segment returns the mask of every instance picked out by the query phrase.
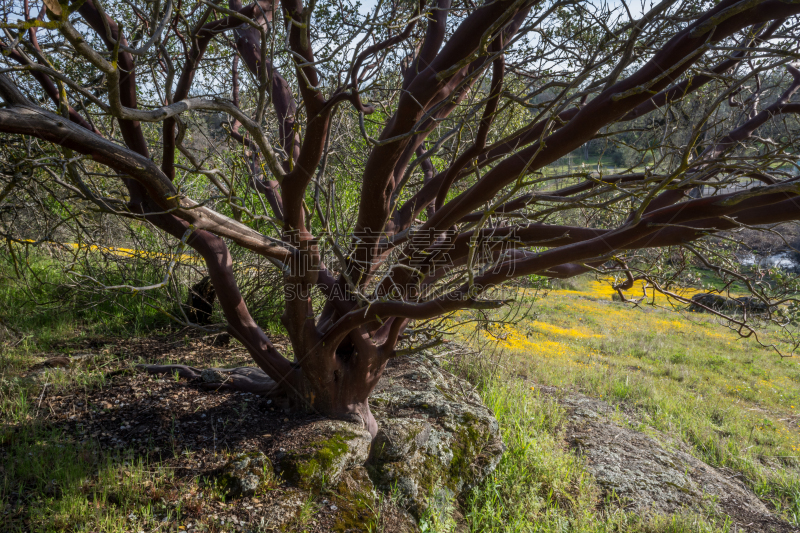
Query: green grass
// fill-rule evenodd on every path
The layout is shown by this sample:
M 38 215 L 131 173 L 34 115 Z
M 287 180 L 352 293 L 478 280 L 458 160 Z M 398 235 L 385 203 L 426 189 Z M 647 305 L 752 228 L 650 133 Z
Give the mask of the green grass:
M 14 268 L 7 255 L 0 254 L 0 432 L 3 460 L 0 470 L 0 510 L 4 510 L 2 530 L 7 531 L 127 531 L 156 528 L 160 522 L 154 518 L 159 494 L 173 481 L 171 472 L 157 464 L 147 464 L 124 451 L 98 450 L 89 439 L 80 440 L 40 423 L 37 419 L 40 409 L 39 398 L 45 387 L 47 394 L 86 390 L 105 385 L 106 371 L 119 366 L 113 357 L 102 355 L 93 359 L 91 365 L 48 371 L 36 376 L 29 375 L 30 368 L 48 356 L 71 353 L 85 338 L 138 336 L 165 326 L 167 321 L 140 298 L 99 293 L 79 293 L 68 289 L 69 280 L 51 259 L 37 256 L 28 257 L 23 268 Z M 173 517 L 177 509 L 171 508 L 161 511 Z
M 482 385 L 484 401 L 497 415 L 507 450 L 496 470 L 488 480 L 470 494 L 466 504 L 465 515 L 471 530 L 477 532 L 560 532 L 564 531 L 597 532 L 722 532 L 730 530 L 730 524 L 710 511 L 669 516 L 658 515 L 646 517 L 624 511 L 602 500 L 599 489 L 580 458 L 563 446 L 563 408 L 553 399 L 543 396 L 520 383 L 502 379 L 496 379 Z
M 77 292 L 68 289 L 69 281 L 61 270 L 47 257 L 33 256 L 28 258 L 24 269 L 14 268 L 7 256 L 0 254 L 0 372 L 0 421 L 14 424 L 35 418 L 34 402 L 45 385 L 49 394 L 78 389 L 86 390 L 103 385 L 108 367 L 116 364 L 112 357 L 104 356 L 93 359 L 92 365 L 45 373 L 42 379 L 26 376 L 33 365 L 50 356 L 69 354 L 77 350 L 83 339 L 103 337 L 137 337 L 164 327 L 167 323 L 162 314 L 144 303 L 143 298 L 127 295 Z
M 6 509 L 3 526 L 3 531 L 130 531 L 134 529 L 153 529 L 166 517 L 168 521 L 177 519 L 180 512 L 180 505 L 167 507 L 161 503 L 161 497 L 172 483 L 172 472 L 155 464 L 151 465 L 123 451 L 113 452 L 98 450 L 89 440 L 79 441 L 54 429 L 49 429 L 35 423 L 19 427 L 14 433 L 4 433 L 2 441 L 5 453 L 0 489 L 0 505 Z
M 148 305 L 144 296 L 107 291 L 79 291 L 71 288 L 72 282 L 63 271 L 63 266 L 48 257 L 34 256 L 28 257 L 24 268 L 15 268 L 6 254 L 0 254 L 0 333 L 7 325 L 11 330 L 23 333 L 25 337 L 15 346 L 24 350 L 47 350 L 55 343 L 67 338 L 75 338 L 76 334 L 86 336 L 97 335 L 122 336 L 143 334 L 168 325 L 168 320 L 162 313 Z M 2 364 L 9 364 L 5 357 Z M 111 281 L 123 282 L 122 278 Z
M 796 358 L 781 358 L 774 350 L 760 346 L 752 339 L 742 339 L 706 315 L 684 315 L 653 307 L 633 309 L 611 301 L 611 292 L 599 284 L 583 279 L 576 290 L 555 290 L 535 304 L 535 319 L 481 333 L 483 342 L 495 343 L 503 350 L 501 375 L 482 384 L 484 398 L 497 414 L 509 448 L 490 487 L 481 488 L 471 515 L 475 531 L 502 531 L 506 521 L 519 531 L 558 531 L 562 519 L 581 524 L 579 531 L 607 531 L 614 524 L 636 517 L 603 516 L 592 511 L 592 486 L 578 460 L 571 453 L 560 450 L 557 434 L 558 409 L 520 385 L 519 375 L 527 381 L 579 392 L 627 407 L 639 422 L 637 429 L 646 432 L 655 429 L 687 442 L 697 457 L 717 467 L 727 467 L 743 474 L 744 482 L 788 521 L 800 526 L 800 366 Z M 715 518 L 682 517 L 701 525 L 686 526 L 663 517 L 652 523 L 624 526 L 637 531 L 703 531 Z M 523 489 L 525 485 L 540 487 L 535 495 Z M 766 334 L 764 341 L 777 340 Z M 495 525 L 485 528 L 480 521 Z

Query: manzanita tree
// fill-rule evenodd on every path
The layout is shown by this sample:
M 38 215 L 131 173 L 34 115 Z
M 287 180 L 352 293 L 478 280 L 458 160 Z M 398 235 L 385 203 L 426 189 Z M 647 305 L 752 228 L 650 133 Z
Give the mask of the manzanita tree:
M 159 231 L 197 251 L 210 277 L 230 332 L 246 347 L 261 371 L 237 374 L 229 385 L 288 395 L 327 416 L 357 420 L 374 434 L 377 426 L 366 402 L 388 362 L 418 322 L 459 311 L 497 308 L 508 303 L 493 290 L 512 279 L 532 276 L 563 278 L 594 270 L 625 273 L 624 290 L 647 263 L 641 250 L 670 247 L 709 263 L 716 250 L 704 248 L 701 239 L 717 233 L 800 219 L 800 180 L 795 173 L 799 72 L 790 65 L 798 55 L 798 2 L 783 0 L 665 0 L 657 4 L 563 0 L 381 0 L 367 7 L 341 0 L 260 0 L 244 6 L 240 0 L 123 0 L 118 2 L 9 0 L 4 3 L 0 124 L 7 158 L 0 197 L 5 239 L 33 238 L 16 232 L 9 213 L 62 206 L 61 220 L 80 233 L 80 209 Z M 233 272 L 232 245 L 266 259 L 283 278 L 283 321 L 295 359 L 281 355 L 250 314 Z M 614 169 L 552 166 L 586 145 L 627 154 Z

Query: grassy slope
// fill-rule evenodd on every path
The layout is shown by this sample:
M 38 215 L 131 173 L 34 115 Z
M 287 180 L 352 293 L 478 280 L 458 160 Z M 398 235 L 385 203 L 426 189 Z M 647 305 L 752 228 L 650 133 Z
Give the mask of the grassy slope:
M 536 392 L 536 383 L 581 391 L 635 411 L 643 431 L 653 428 L 684 439 L 702 460 L 743 473 L 747 484 L 792 523 L 800 525 L 800 365 L 796 358 L 781 359 L 772 349 L 762 348 L 752 340 L 743 340 L 705 315 L 676 313 L 648 305 L 635 309 L 612 300 L 610 285 L 584 279 L 577 290 L 554 290 L 535 304 L 536 319 L 481 332 L 483 339 L 502 349 L 499 374 L 483 384 L 484 397 L 499 417 L 509 449 L 492 482 L 478 492 L 469 511 L 477 531 L 561 531 L 566 523 L 572 531 L 713 531 L 726 528 L 724 518 L 711 515 L 654 518 L 643 522 L 641 518 L 598 506 L 597 490 L 577 457 L 559 446 L 560 414 L 558 406 Z
M 563 413 L 555 402 L 537 393 L 536 384 L 553 385 L 602 397 L 636 411 L 644 431 L 650 426 L 688 441 L 701 459 L 742 472 L 749 485 L 793 522 L 800 523 L 800 431 L 800 368 L 796 359 L 785 359 L 729 332 L 704 315 L 685 316 L 647 307 L 632 310 L 612 301 L 608 287 L 586 280 L 575 290 L 555 290 L 535 304 L 536 317 L 512 328 L 482 333 L 484 340 L 503 349 L 501 364 L 488 371 L 470 370 L 502 424 L 508 451 L 495 474 L 473 493 L 463 510 L 472 531 L 719 531 L 727 528 L 724 519 L 708 514 L 642 518 L 603 504 L 598 489 L 579 458 L 562 446 L 560 436 Z M 0 319 L 28 335 L 23 341 L 0 345 L 0 423 L 26 426 L 11 439 L 0 429 L 0 443 L 9 455 L 0 474 L 0 513 L 24 491 L 29 515 L 38 516 L 36 530 L 87 529 L 124 532 L 153 514 L 148 490 L 170 490 L 172 475 L 157 464 L 132 463 L 124 454 L 114 456 L 34 423 L 42 383 L 17 377 L 46 352 L 57 352 L 66 340 L 98 335 L 137 335 L 164 324 L 157 313 L 131 298 L 129 314 L 98 301 L 81 302 L 80 310 L 63 311 L 64 298 L 53 290 L 35 291 L 13 281 L 9 270 L 0 282 Z M 49 392 L 103 385 L 103 368 L 46 373 Z M 447 531 L 451 522 L 431 520 L 429 530 Z M 45 266 L 37 274 L 45 279 L 50 274 Z

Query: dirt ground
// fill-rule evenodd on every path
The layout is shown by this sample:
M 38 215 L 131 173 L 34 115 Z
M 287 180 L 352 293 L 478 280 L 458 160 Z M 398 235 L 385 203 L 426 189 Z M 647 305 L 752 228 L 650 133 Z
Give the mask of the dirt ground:
M 92 366 L 105 368 L 106 385 L 85 390 L 76 389 L 62 394 L 50 394 L 45 387 L 37 406 L 37 421 L 60 431 L 83 444 L 94 444 L 93 448 L 104 453 L 123 450 L 150 465 L 157 464 L 174 472 L 172 484 L 167 488 L 151 488 L 149 495 L 154 501 L 181 502 L 183 520 L 172 525 L 180 531 L 252 531 L 274 508 L 269 507 L 270 493 L 226 501 L 212 490 L 210 481 L 232 454 L 257 450 L 263 452 L 274 462 L 277 454 L 293 447 L 293 439 L 302 438 L 303 426 L 322 417 L 288 410 L 277 401 L 247 393 L 207 390 L 196 383 L 170 376 L 151 375 L 135 367 L 137 363 L 171 364 L 178 363 L 200 367 L 253 365 L 244 349 L 237 344 L 174 334 L 168 337 L 129 340 L 98 338 L 56 348 L 72 354 L 42 354 L 44 361 L 31 368 L 29 374 L 65 371 L 65 367 Z M 309 502 L 302 524 L 296 524 L 298 531 L 319 532 L 335 531 L 341 521 L 335 505 L 329 505 L 324 493 Z M 408 516 L 401 510 L 378 502 L 374 517 L 368 521 L 371 526 L 387 532 L 406 531 Z M 11 509 L 24 510 L 25 501 L 12 502 Z M 5 460 L 5 447 L 0 445 L 0 459 Z M 291 523 L 287 530 L 295 530 Z

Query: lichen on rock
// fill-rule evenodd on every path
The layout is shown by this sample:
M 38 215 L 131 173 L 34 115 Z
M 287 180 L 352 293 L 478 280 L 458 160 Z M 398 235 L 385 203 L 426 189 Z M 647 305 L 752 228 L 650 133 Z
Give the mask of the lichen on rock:
M 468 383 L 448 373 L 426 356 L 401 358 L 390 361 L 369 402 L 379 424 L 378 433 L 374 440 L 364 428 L 351 422 L 328 420 L 313 420 L 290 429 L 282 437 L 282 442 L 291 443 L 291 449 L 278 448 L 274 458 L 275 470 L 281 485 L 271 496 L 282 498 L 283 491 L 294 490 L 304 494 L 323 510 L 330 531 L 362 531 L 391 516 L 394 531 L 418 531 L 415 518 L 439 515 L 468 489 L 481 482 L 498 465 L 503 449 L 497 421 Z M 293 526 L 288 522 L 277 529 Z
M 623 414 L 601 400 L 584 396 L 577 393 L 560 394 L 552 387 L 537 386 L 538 390 L 554 395 L 567 412 L 566 441 L 582 458 L 587 469 L 595 478 L 608 501 L 618 501 L 626 508 L 640 513 L 670 515 L 710 508 L 722 516 L 731 517 L 736 524 L 748 524 L 742 531 L 755 532 L 779 532 L 796 530 L 771 513 L 767 506 L 733 473 L 707 464 L 692 455 L 690 450 L 683 442 L 653 430 L 647 435 L 624 426 L 636 424 L 636 419 Z M 620 425 L 618 417 L 628 420 Z M 741 531 L 735 526 L 733 531 Z
M 503 452 L 498 422 L 467 383 L 439 368 L 423 355 L 399 360 L 389 367 L 371 399 L 375 406 L 379 428 L 371 450 L 367 467 L 376 486 L 382 491 L 396 493 L 411 512 L 419 517 L 432 501 L 451 498 L 481 482 L 496 466 Z
M 272 463 L 268 457 L 262 453 L 257 451 L 242 453 L 232 456 L 227 462 L 217 473 L 215 481 L 218 488 L 222 490 L 226 498 L 232 498 L 253 496 L 260 487 L 268 487 L 276 484 Z

